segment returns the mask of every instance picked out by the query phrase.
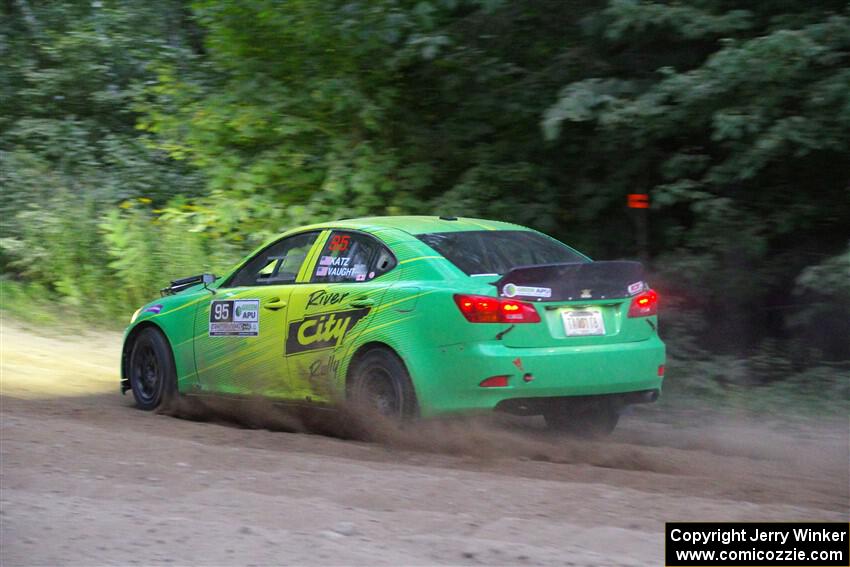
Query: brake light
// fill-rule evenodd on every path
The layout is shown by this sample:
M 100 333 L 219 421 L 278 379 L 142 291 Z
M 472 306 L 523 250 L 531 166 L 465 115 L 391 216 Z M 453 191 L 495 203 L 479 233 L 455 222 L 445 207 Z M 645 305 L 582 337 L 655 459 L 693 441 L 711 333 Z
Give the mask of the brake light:
M 658 314 L 657 313 L 658 294 L 653 290 L 648 290 L 632 298 L 628 314 L 629 317 L 644 317 Z
M 509 299 L 503 299 L 486 296 L 456 294 L 453 298 L 461 312 L 468 321 L 474 323 L 535 323 L 540 322 L 540 317 L 533 305 L 528 303 Z

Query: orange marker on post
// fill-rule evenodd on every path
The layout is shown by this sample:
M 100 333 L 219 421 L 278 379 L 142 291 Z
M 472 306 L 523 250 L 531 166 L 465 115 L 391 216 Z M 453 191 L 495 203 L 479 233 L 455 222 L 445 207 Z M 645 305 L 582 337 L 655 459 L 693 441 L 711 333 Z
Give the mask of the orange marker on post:
M 627 194 L 627 204 L 628 208 L 639 209 L 649 209 L 649 194 Z

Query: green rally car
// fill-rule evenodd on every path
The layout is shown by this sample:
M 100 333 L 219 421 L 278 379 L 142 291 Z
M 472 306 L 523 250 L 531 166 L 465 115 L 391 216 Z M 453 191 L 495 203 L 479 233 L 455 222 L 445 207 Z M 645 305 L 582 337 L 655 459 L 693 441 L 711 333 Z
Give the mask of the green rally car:
M 374 217 L 318 224 L 289 231 L 258 250 L 220 279 L 209 274 L 173 281 L 159 299 L 138 309 L 125 333 L 121 371 L 121 392 L 131 390 L 139 407 L 152 410 L 174 394 L 261 396 L 284 402 L 330 404 L 353 398 L 367 401 L 384 414 L 402 418 L 496 409 L 522 415 L 543 415 L 552 428 L 603 433 L 613 430 L 623 406 L 657 399 L 664 375 L 665 347 L 657 332 L 657 295 L 648 285 L 639 262 L 596 262 L 560 242 L 537 231 L 509 223 L 456 217 Z

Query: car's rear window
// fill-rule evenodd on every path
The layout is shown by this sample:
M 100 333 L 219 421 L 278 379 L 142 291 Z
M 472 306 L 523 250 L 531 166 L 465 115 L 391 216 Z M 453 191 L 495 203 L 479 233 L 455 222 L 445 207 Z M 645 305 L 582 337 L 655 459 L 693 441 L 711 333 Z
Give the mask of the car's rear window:
M 514 267 L 532 265 L 574 262 L 588 262 L 586 258 L 558 241 L 538 233 L 526 231 L 467 231 L 463 232 L 432 233 L 419 235 L 418 238 L 436 250 L 468 275 L 499 275 L 504 274 Z

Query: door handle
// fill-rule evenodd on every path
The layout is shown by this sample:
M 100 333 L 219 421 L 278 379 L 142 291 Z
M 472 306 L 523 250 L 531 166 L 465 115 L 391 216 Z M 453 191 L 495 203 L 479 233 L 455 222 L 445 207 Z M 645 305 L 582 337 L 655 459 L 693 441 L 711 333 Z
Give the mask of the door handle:
M 350 304 L 352 307 L 359 308 L 371 307 L 375 303 L 373 299 L 366 297 L 360 297 L 362 298 L 357 298 L 351 301 Z
M 263 304 L 263 308 L 270 310 L 277 310 L 286 307 L 287 303 L 279 298 L 275 297 Z

